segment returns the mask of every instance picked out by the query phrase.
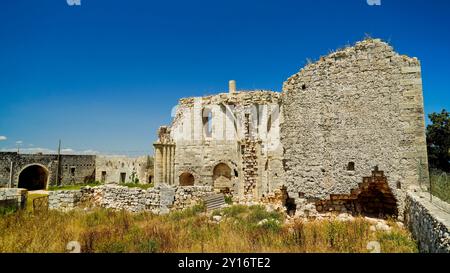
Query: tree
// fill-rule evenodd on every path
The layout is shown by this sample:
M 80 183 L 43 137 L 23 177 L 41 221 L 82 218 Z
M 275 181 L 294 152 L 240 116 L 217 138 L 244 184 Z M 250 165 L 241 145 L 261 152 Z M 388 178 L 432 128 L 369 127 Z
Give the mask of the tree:
M 429 115 L 431 122 L 427 127 L 426 134 L 427 132 L 427 143 L 429 163 L 430 167 L 435 169 L 439 169 L 443 171 L 450 172 L 450 113 L 444 109 L 441 113 L 433 113 Z

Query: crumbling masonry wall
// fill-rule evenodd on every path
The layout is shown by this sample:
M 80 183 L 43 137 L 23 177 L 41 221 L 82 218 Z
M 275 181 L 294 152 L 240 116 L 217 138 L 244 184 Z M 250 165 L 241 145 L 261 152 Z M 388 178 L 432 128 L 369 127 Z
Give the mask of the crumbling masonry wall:
M 138 188 L 129 188 L 124 186 L 112 185 L 103 185 L 94 187 L 84 187 L 79 190 L 61 190 L 49 192 L 49 208 L 57 210 L 67 211 L 78 208 L 89 207 L 97 207 L 118 210 L 124 210 L 132 212 L 139 212 L 148 211 L 157 214 L 166 213 L 172 210 L 181 210 L 200 203 L 203 197 L 213 194 L 213 187 L 205 186 L 173 187 L 166 185 L 160 185 L 146 190 Z
M 155 182 L 160 183 L 167 183 L 173 185 L 179 185 L 180 176 L 193 175 L 195 185 L 213 186 L 217 189 L 229 188 L 235 196 L 242 196 L 248 195 L 250 199 L 258 198 L 276 188 L 282 181 L 283 174 L 282 161 L 282 151 L 279 136 L 280 93 L 262 90 L 254 91 L 240 91 L 230 88 L 230 92 L 210 96 L 181 99 L 177 108 L 176 115 L 170 127 L 161 127 L 158 133 L 158 140 L 155 144 Z M 229 175 L 219 176 L 213 172 L 221 164 L 225 164 L 231 171 Z
M 281 125 L 281 141 L 284 148 L 284 167 L 286 171 L 285 179 L 289 197 L 295 199 L 298 204 L 304 199 L 329 199 L 331 194 L 348 194 L 362 182 L 363 177 L 370 175 L 375 166 L 384 171 L 390 188 L 397 200 L 400 216 L 404 210 L 406 194 L 405 190 L 414 185 L 425 185 L 428 180 L 428 171 L 420 63 L 418 59 L 397 54 L 391 46 L 377 39 L 369 39 L 321 58 L 318 62 L 310 64 L 288 79 L 283 86 L 283 121 Z

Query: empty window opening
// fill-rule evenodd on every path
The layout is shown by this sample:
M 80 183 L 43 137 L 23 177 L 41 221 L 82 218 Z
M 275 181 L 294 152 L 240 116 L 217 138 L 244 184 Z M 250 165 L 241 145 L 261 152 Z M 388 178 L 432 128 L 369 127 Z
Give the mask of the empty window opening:
M 347 170 L 350 171 L 354 171 L 355 169 L 355 163 L 353 162 L 349 162 L 347 166 Z
M 70 174 L 71 176 L 75 176 L 75 172 L 76 168 L 75 167 L 71 167 L 70 170 Z
M 120 183 L 125 183 L 126 179 L 126 173 L 120 173 Z
M 101 182 L 105 183 L 104 182 L 106 181 L 106 177 L 107 173 L 106 171 L 102 171 L 101 176 Z
M 399 180 L 397 183 L 397 189 L 401 189 L 402 187 L 401 188 L 401 183 Z
M 302 90 L 306 90 L 306 85 L 304 83 L 302 86 Z
M 234 170 L 234 173 L 235 177 L 238 177 L 238 172 L 235 168 Z
M 209 109 L 205 108 L 203 111 L 202 115 L 202 119 L 204 136 L 206 138 L 210 138 L 212 135 L 212 111 Z
M 271 114 L 268 118 L 267 127 L 267 132 L 270 133 L 272 126 L 272 116 Z

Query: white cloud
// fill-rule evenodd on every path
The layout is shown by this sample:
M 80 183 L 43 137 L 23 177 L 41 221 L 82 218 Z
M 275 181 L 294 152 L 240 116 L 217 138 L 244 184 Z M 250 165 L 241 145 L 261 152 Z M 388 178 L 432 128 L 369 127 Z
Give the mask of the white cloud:
M 0 136 L 0 141 L 4 141 L 8 139 L 7 138 L 6 136 Z
M 17 141 L 16 140 L 16 144 L 23 144 L 23 141 L 19 141 L 21 140 Z

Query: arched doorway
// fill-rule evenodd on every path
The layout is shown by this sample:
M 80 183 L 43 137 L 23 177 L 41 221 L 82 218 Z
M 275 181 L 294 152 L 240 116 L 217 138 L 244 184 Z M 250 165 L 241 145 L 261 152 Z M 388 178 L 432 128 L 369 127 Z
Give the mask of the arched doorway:
M 231 169 L 227 164 L 223 163 L 220 163 L 214 167 L 213 172 L 213 181 L 214 187 L 221 190 L 225 192 L 229 192 L 231 187 L 232 187 L 231 178 Z
M 31 165 L 22 170 L 22 171 L 19 175 L 19 180 L 18 187 L 20 188 L 24 188 L 28 190 L 37 190 L 46 189 L 47 182 L 48 178 L 48 172 L 43 166 L 37 165 Z
M 194 186 L 194 181 L 195 181 L 194 177 L 191 173 L 187 172 L 183 172 L 179 177 L 179 185 L 182 186 Z

